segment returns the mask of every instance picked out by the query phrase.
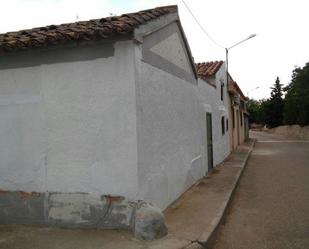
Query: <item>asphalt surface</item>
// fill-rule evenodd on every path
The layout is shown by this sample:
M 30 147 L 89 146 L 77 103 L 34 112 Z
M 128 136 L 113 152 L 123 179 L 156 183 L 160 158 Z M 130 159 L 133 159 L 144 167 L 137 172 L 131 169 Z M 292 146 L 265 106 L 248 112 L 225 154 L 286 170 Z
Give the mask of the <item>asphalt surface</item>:
M 219 229 L 217 237 L 213 249 L 309 249 L 309 141 L 292 139 L 260 132 L 255 132 L 250 135 L 258 139 L 235 193 L 231 206 L 224 222 Z

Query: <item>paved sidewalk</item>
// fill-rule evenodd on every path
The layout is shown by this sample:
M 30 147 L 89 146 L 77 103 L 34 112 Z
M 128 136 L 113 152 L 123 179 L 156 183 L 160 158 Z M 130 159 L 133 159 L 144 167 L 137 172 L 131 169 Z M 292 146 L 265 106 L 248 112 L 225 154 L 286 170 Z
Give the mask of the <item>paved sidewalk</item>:
M 201 180 L 165 211 L 166 221 L 170 233 L 164 238 L 150 242 L 139 241 L 133 237 L 132 233 L 128 231 L 102 230 L 62 229 L 58 228 L 44 227 L 10 226 L 0 226 L 0 248 L 3 249 L 65 249 L 110 249 L 118 248 L 133 249 L 184 249 L 203 248 L 210 241 L 220 222 L 246 163 L 248 157 L 252 150 L 254 143 L 251 141 L 241 146 L 226 159 L 224 163 L 215 168 L 212 172 Z

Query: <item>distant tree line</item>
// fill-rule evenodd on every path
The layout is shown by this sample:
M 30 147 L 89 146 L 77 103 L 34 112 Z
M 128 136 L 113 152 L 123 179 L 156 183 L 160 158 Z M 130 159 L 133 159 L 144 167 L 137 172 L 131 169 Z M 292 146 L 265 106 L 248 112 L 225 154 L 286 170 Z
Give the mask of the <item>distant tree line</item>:
M 254 123 L 266 125 L 271 128 L 285 124 L 289 125 L 294 124 L 298 124 L 301 126 L 309 125 L 309 62 L 302 68 L 298 67 L 293 70 L 291 82 L 285 87 L 280 83 L 279 77 L 277 77 L 275 82 L 271 89 L 271 97 L 267 99 L 257 100 L 250 99 L 248 103 L 248 110 L 250 113 L 249 119 L 250 123 Z

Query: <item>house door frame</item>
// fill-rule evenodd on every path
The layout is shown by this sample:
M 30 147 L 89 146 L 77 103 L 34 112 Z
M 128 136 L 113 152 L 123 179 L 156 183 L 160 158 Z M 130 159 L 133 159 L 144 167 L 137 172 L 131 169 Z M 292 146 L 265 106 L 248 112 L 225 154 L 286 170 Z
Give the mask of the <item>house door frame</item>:
M 210 171 L 213 167 L 213 143 L 212 126 L 212 114 L 208 112 L 206 114 L 206 136 L 207 146 L 206 144 L 207 149 L 208 167 L 208 171 Z

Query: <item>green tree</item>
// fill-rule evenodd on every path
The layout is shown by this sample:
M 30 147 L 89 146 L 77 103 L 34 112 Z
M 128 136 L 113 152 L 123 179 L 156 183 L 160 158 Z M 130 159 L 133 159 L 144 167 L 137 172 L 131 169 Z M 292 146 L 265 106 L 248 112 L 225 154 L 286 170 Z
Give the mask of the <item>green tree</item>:
M 264 99 L 260 100 L 249 99 L 247 106 L 248 108 L 248 112 L 250 113 L 249 120 L 250 123 L 263 124 L 265 124 L 265 109 L 264 111 L 266 101 L 268 101 Z
M 282 98 L 283 94 L 282 84 L 280 82 L 279 77 L 277 77 L 275 83 L 271 89 L 272 89 L 271 93 L 271 97 L 264 103 L 263 108 L 265 112 L 265 123 L 271 127 L 272 128 L 277 126 L 282 125 L 283 121 L 284 99 Z
M 247 107 L 249 114 L 250 112 L 249 121 L 251 123 L 259 123 L 258 120 L 257 116 L 258 116 L 259 109 L 259 105 L 258 101 L 253 99 L 249 99 L 248 104 L 247 102 Z
M 309 124 L 309 62 L 302 68 L 295 68 L 293 71 L 291 83 L 284 89 L 286 91 L 284 111 L 284 123 L 289 124 L 298 124 L 302 126 Z

